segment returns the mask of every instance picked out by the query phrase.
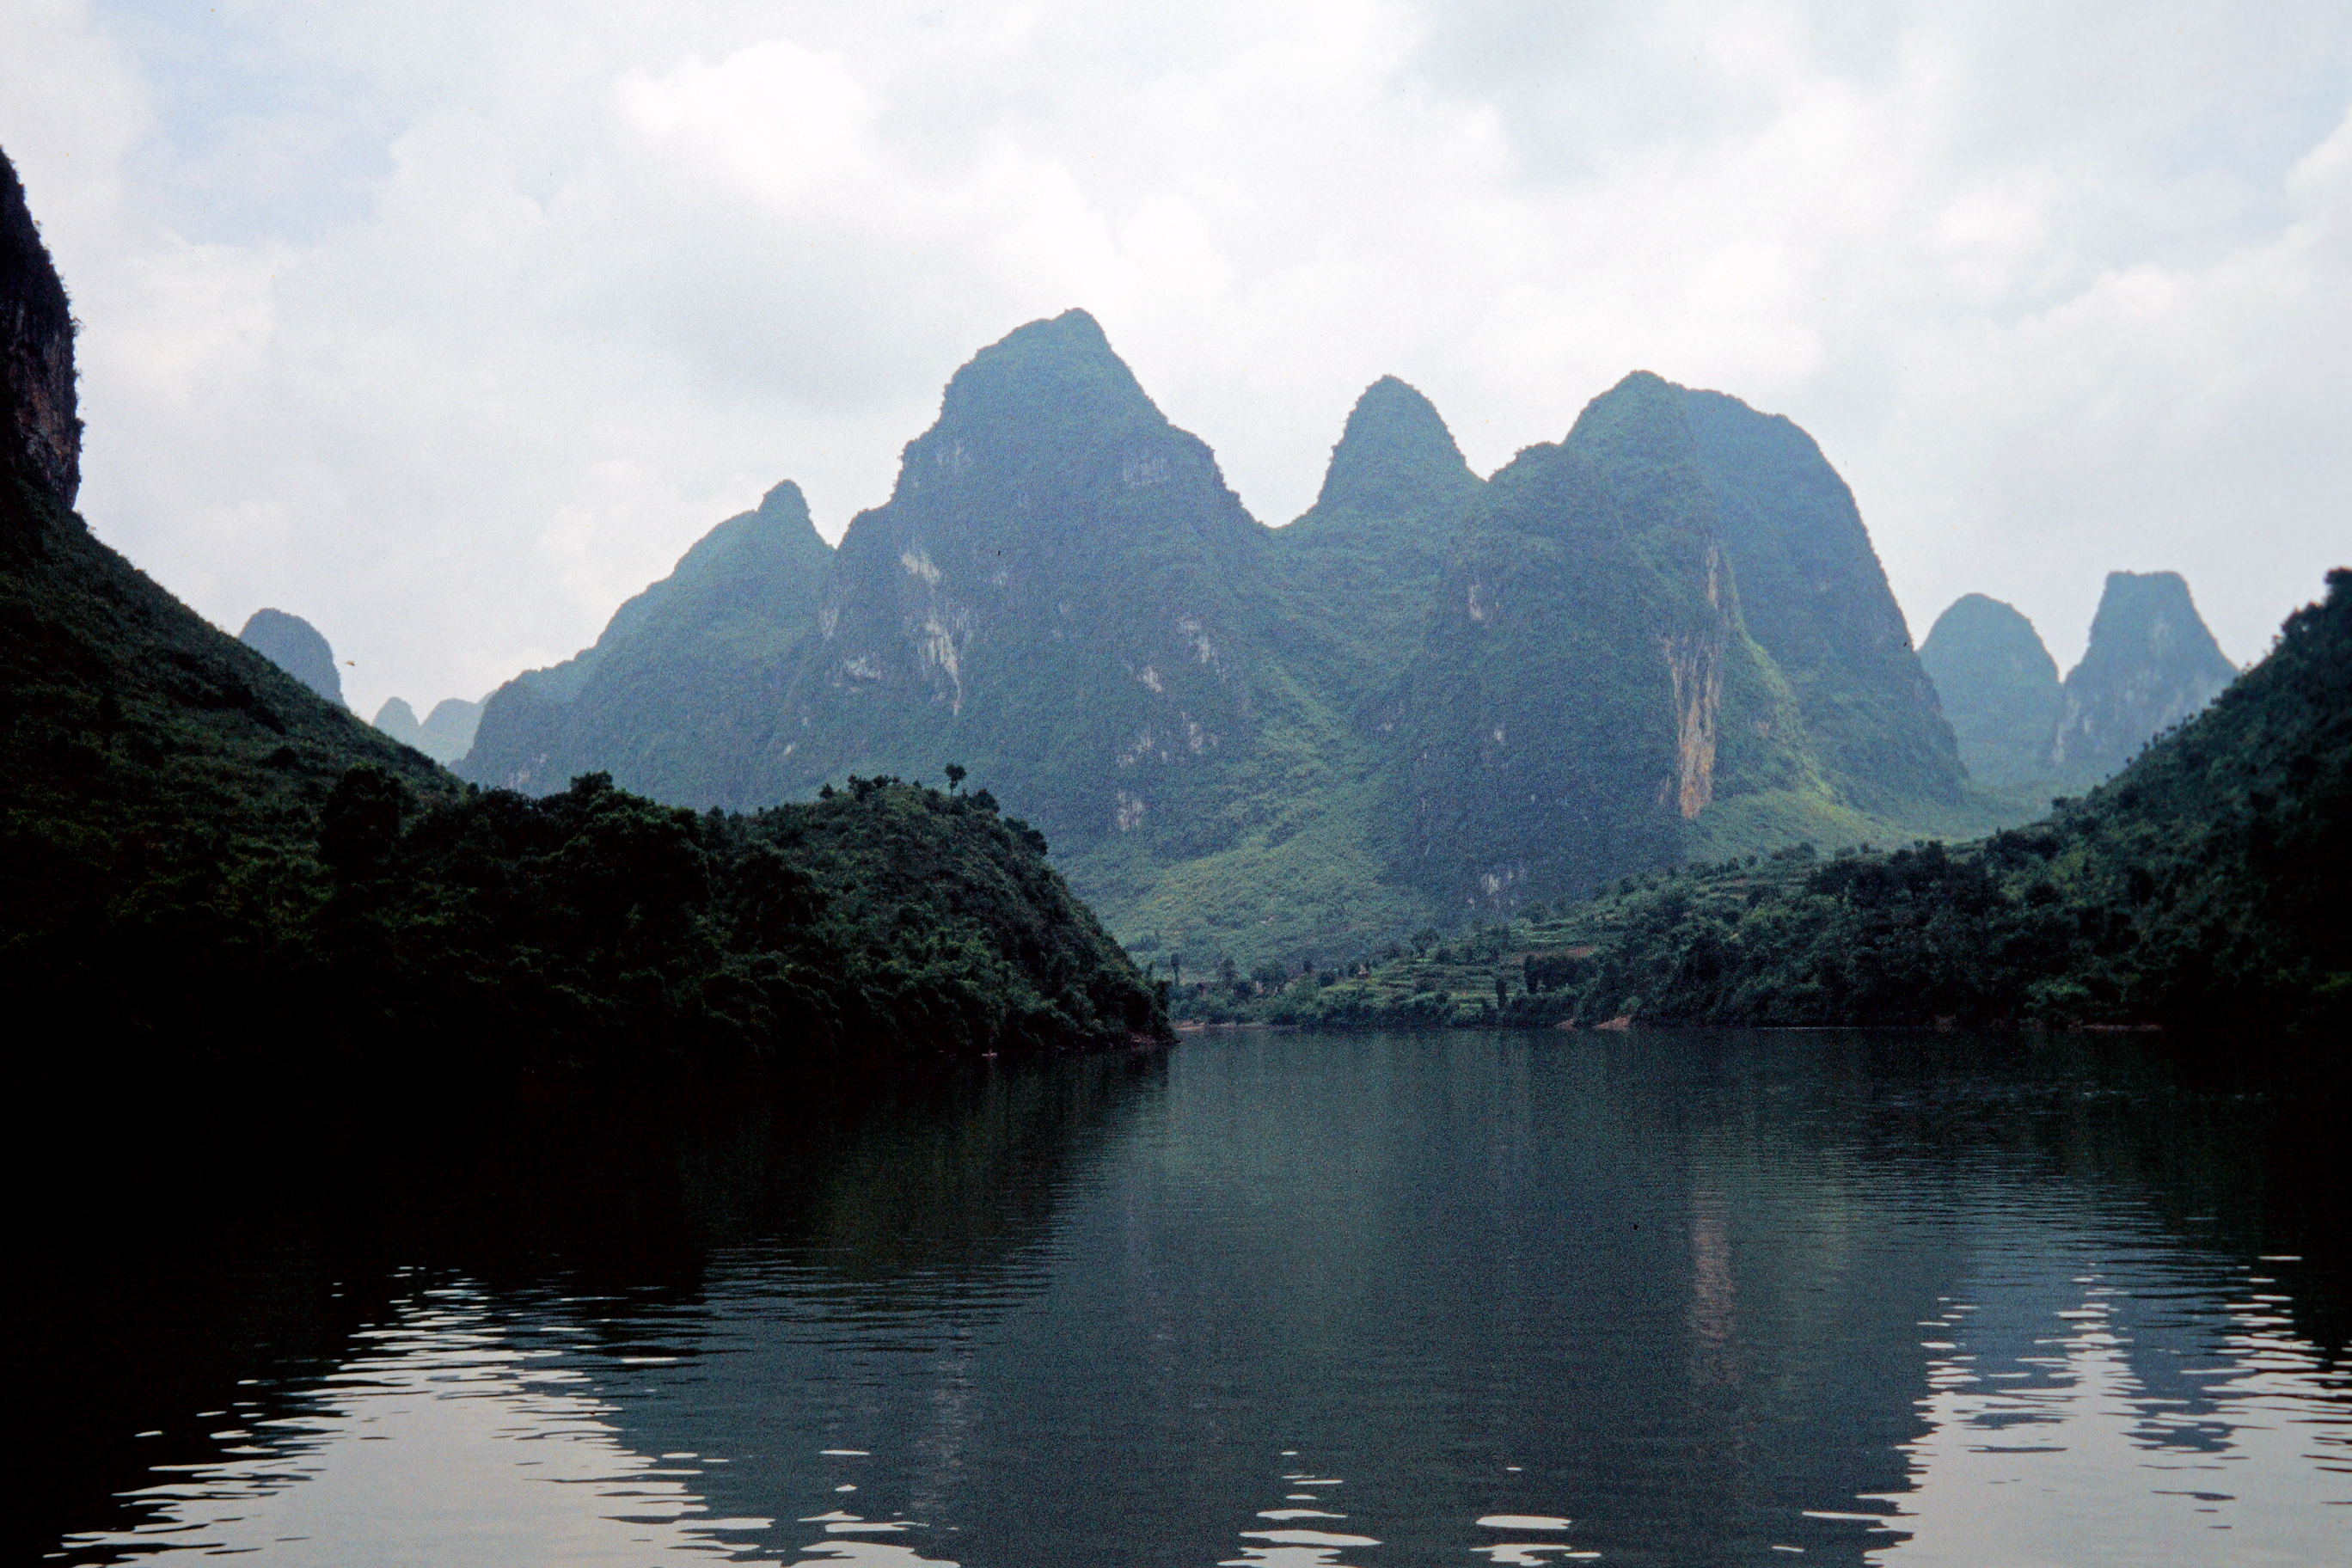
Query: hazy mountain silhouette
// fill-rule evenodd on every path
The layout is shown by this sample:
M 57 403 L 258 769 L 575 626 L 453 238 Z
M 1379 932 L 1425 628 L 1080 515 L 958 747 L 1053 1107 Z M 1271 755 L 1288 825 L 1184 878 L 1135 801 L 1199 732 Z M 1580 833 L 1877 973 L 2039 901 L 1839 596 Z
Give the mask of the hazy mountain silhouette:
M 2029 619 L 2008 604 L 1971 593 L 1954 602 L 1937 619 L 1920 648 L 1919 658 L 1932 678 L 1958 742 L 1961 757 L 1971 776 L 1996 785 L 2044 782 L 2054 776 L 2050 753 L 2063 700 L 2058 668 Z
M 238 638 L 328 700 L 341 705 L 345 704 L 332 649 L 323 636 L 302 618 L 273 608 L 265 608 L 253 613 L 241 631 Z
M 2170 725 L 2197 713 L 2238 675 L 2197 613 L 2185 581 L 2176 573 L 2137 574 L 2117 572 L 2108 574 L 2084 660 L 2067 675 L 2049 760 L 2057 776 L 2080 784 L 2097 781 L 2119 770 L 2149 739 Z

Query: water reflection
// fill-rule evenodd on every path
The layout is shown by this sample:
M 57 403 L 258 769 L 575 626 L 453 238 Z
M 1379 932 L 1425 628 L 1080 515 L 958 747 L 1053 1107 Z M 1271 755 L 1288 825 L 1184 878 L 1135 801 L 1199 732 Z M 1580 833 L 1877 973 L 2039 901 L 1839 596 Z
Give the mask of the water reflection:
M 2075 1042 L 1737 1036 L 1552 1037 L 1254 1037 L 1192 1042 L 1162 1064 L 1091 1059 L 982 1076 L 853 1116 L 719 1117 L 625 1156 L 517 1142 L 561 1181 L 471 1184 L 509 1206 L 498 1226 L 425 1222 L 414 1200 L 363 1231 L 376 1241 L 278 1265 L 269 1291 L 311 1309 L 247 1312 L 272 1342 L 244 1347 L 165 1421 L 125 1405 L 117 1427 L 201 1431 L 203 1445 L 119 1468 L 111 1513 L 67 1518 L 66 1561 L 247 1548 L 272 1561 L 429 1559 L 447 1563 L 727 1556 L 787 1563 L 1251 1564 L 1371 1568 L 1381 1563 L 2317 1561 L 2343 1534 L 2352 1396 L 2339 1359 L 2342 1261 L 2325 1208 L 2279 1188 L 2277 1101 L 2183 1088 L 2132 1051 Z M 121 1335 L 101 1347 L 117 1363 L 150 1350 Z
M 499 1329 L 478 1289 L 447 1287 L 418 1290 L 386 1325 L 356 1335 L 367 1347 L 323 1377 L 300 1412 L 256 1419 L 211 1434 L 230 1445 L 211 1463 L 156 1466 L 155 1479 L 128 1494 L 154 1513 L 129 1530 L 78 1532 L 65 1539 L 66 1556 L 88 1562 L 139 1558 L 165 1564 L 198 1556 L 257 1553 L 283 1562 L 436 1563 L 463 1560 L 515 1563 L 639 1563 L 650 1557 L 729 1553 L 736 1532 L 767 1531 L 772 1520 L 712 1518 L 692 1484 L 701 1472 L 692 1455 L 639 1456 L 615 1438 L 610 1405 L 596 1397 L 579 1373 L 550 1362 L 565 1354 L 556 1344 L 522 1342 Z

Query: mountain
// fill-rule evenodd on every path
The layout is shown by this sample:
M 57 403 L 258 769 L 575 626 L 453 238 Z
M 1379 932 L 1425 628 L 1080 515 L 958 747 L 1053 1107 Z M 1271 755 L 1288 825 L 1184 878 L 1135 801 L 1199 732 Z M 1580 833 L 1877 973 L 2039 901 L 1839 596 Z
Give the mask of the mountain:
M 424 749 L 446 764 L 463 757 L 471 748 L 485 706 L 484 702 L 451 698 L 437 702 L 421 724 L 421 732 L 428 744 Z
M 1787 680 L 1824 773 L 1849 804 L 1868 809 L 1925 800 L 1953 806 L 1960 801 L 1962 771 L 1953 734 L 1918 658 L 1850 490 L 1808 435 L 1784 416 L 1767 416 L 1720 392 L 1683 391 L 1682 399 L 1699 472 L 1714 502 L 1723 548 L 1730 562 L 1746 629 Z
M 1261 719 L 1255 635 L 1244 586 L 1261 574 L 1268 532 L 1241 508 L 1203 443 L 1170 424 L 1114 353 L 1093 318 L 1078 310 L 1019 329 L 954 374 L 934 426 L 908 447 L 890 500 L 851 521 L 825 585 L 817 630 L 752 772 L 762 795 L 791 796 L 852 772 L 929 772 L 959 760 L 1071 850 L 1142 831 L 1178 853 L 1206 853 L 1233 836 L 1219 780 L 1247 758 Z
M 1699 470 L 1679 391 L 1643 373 L 1590 404 L 1564 443 L 1530 447 L 1494 476 L 1465 517 L 1423 647 L 1408 674 L 1396 731 L 1406 760 L 1391 779 L 1397 815 L 1412 822 L 1412 866 L 1424 887 L 1449 902 L 1500 909 L 1580 891 L 1626 870 L 1679 859 L 1681 828 L 1726 789 L 1796 784 L 1806 770 L 1788 734 L 1798 721 L 1787 687 L 1745 632 L 1711 497 Z
M 1848 490 L 1802 430 L 1717 393 L 1689 391 L 1640 372 L 1591 404 L 1563 443 L 1524 450 L 1466 510 L 1427 641 L 1410 678 L 1400 732 L 1411 761 L 1403 775 L 1423 883 L 1453 902 L 1501 910 L 1577 892 L 1640 867 L 1674 863 L 1706 832 L 1751 840 L 1782 824 L 1854 822 L 1857 813 L 1934 811 L 1960 805 L 1962 774 L 1955 745 Z
M 424 750 L 422 727 L 412 706 L 402 698 L 393 697 L 384 702 L 371 721 L 373 726 L 394 739 L 420 751 Z
M 751 818 L 690 812 L 629 794 L 593 772 L 540 800 L 461 783 L 206 622 L 99 542 L 66 504 L 79 463 L 79 426 L 54 393 L 72 385 L 71 315 L 5 158 L 0 163 L 0 1008 L 25 1043 L 12 1058 L 28 1107 L 65 1095 L 186 1125 L 203 1089 L 246 1105 L 309 1089 L 339 1104 L 479 1105 L 520 1075 L 601 1075 L 635 1083 L 770 1060 L 1126 1042 L 1166 1034 L 1160 997 L 1045 860 L 1043 837 L 989 797 L 870 784 Z M 677 583 L 723 612 L 742 580 L 763 583 L 758 526 L 745 555 Z M 688 648 L 728 632 L 720 612 L 676 631 Z M 642 630 L 658 645 L 663 595 L 648 595 Z M 748 646 L 764 647 L 765 600 Z
M 1422 394 L 1391 375 L 1369 386 L 1352 407 L 1313 507 L 1272 536 L 1276 602 L 1265 616 L 1271 645 L 1305 677 L 1324 687 L 1347 709 L 1392 683 L 1419 646 L 1430 606 L 1453 548 L 1460 513 L 1483 489 L 1435 408 Z
M 1242 509 L 1202 442 L 1167 421 L 1089 315 L 1075 310 L 1018 328 L 954 374 L 932 426 L 907 447 L 890 499 L 855 518 L 828 562 L 809 552 L 814 601 L 747 595 L 742 614 L 765 644 L 711 637 L 703 599 L 680 595 L 657 616 L 706 656 L 685 661 L 642 630 L 656 613 L 626 606 L 594 649 L 500 689 L 459 772 L 479 783 L 545 787 L 593 769 L 678 805 L 761 806 L 853 777 L 933 777 L 952 762 L 1038 824 L 1067 877 L 1139 950 L 1208 963 L 1368 952 L 1424 923 L 1570 892 L 1688 855 L 1982 828 L 1988 806 L 1963 793 L 1958 754 L 1849 492 L 1803 431 L 1730 398 L 1636 375 L 1588 408 L 1571 433 L 1481 481 L 1426 396 L 1392 376 L 1367 387 L 1344 423 L 1314 506 L 1286 529 L 1266 529 Z M 667 737 L 668 763 L 648 760 L 648 737 Z
M 682 804 L 737 805 L 772 802 L 783 793 L 761 794 L 746 780 L 747 768 L 773 727 L 771 711 L 782 696 L 796 644 L 814 626 L 818 593 L 834 553 L 813 526 L 799 486 L 786 480 L 770 489 L 757 509 L 720 522 L 680 559 L 671 574 L 619 607 L 594 645 L 563 664 L 519 676 L 486 699 L 457 771 L 474 783 L 521 790 L 558 788 L 577 773 L 608 771 L 622 786 Z
M 2078 784 L 2096 782 L 2123 767 L 2145 742 L 2172 724 L 2194 715 L 2238 674 L 2198 616 L 2184 580 L 2176 573 L 2136 574 L 2118 572 L 2108 574 L 2084 659 L 2065 679 L 2062 707 L 2050 749 L 2054 773 Z
M 429 717 L 420 723 L 413 708 L 404 700 L 396 697 L 386 700 L 372 721 L 374 728 L 448 766 L 459 762 L 470 749 L 484 704 L 457 699 L 446 699 L 435 706 Z
M 1920 648 L 1918 658 L 1930 675 L 1958 742 L 1961 759 L 1973 778 L 1996 785 L 2028 784 L 2054 778 L 2051 752 L 2064 700 L 2056 666 L 2029 619 L 2007 604 L 1972 593 L 1958 599 L 1938 617 Z
M 344 702 L 334 656 L 327 640 L 304 619 L 273 608 L 263 608 L 251 616 L 237 637 L 328 700 L 341 706 Z
M 1819 858 L 1810 848 L 1624 879 L 1601 898 L 1392 961 L 1359 978 L 1303 976 L 1267 997 L 1244 1000 L 1240 987 L 1195 986 L 1184 1003 L 1194 1014 L 1325 1025 L 1641 1023 L 1792 1026 L 2162 1026 L 2182 1030 L 2181 1048 L 2278 1052 L 2281 1041 L 2309 1042 L 2317 1064 L 2343 1071 L 2342 1043 L 2352 1030 L 2352 926 L 2341 918 L 2342 889 L 2352 878 L 2352 569 L 2329 573 L 2325 600 L 2290 616 L 2271 655 L 2116 775 L 2040 822 L 1971 843 Z

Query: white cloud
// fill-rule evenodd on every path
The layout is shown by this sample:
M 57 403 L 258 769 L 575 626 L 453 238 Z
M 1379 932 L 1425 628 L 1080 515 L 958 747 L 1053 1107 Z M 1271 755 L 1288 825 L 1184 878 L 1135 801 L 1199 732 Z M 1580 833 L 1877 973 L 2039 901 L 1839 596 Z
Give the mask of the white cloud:
M 1389 371 L 1423 387 L 1482 467 L 1564 431 L 1583 402 L 1636 366 L 1733 392 L 1805 424 L 1853 483 L 1916 631 L 1963 590 L 2011 597 L 2071 658 L 2109 567 L 2182 569 L 2231 654 L 2250 658 L 2341 550 L 2349 482 L 2334 428 L 2351 402 L 2347 100 L 2352 21 L 2322 3 L 2221 16 L 2168 0 L 2097 16 L 2014 5 L 1358 3 L 988 5 L 422 4 L 396 11 L 249 2 L 222 8 L 17 3 L 0 79 L 0 141 L 17 161 L 85 320 L 86 513 L 101 533 L 225 625 L 269 602 L 310 616 L 348 658 L 357 701 L 477 694 L 520 666 L 566 655 L 709 525 L 786 476 L 803 483 L 828 533 L 879 499 L 952 368 L 1018 322 L 1076 304 L 1094 310 L 1163 408 L 1212 443 L 1247 502 L 1276 522 L 1304 508 L 1353 395 Z

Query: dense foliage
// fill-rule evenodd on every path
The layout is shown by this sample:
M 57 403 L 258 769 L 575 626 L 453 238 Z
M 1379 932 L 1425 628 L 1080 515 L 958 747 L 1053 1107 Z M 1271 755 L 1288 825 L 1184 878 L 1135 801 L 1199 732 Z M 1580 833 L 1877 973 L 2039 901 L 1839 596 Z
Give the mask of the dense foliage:
M 2352 877 L 2352 571 L 2331 573 L 2326 599 L 2291 616 L 2271 655 L 2195 720 L 2152 743 L 2123 773 L 2040 823 L 1954 848 L 1937 843 L 1821 859 L 1809 848 L 1626 879 L 1602 897 L 1441 942 L 1429 931 L 1415 952 L 1354 973 L 1328 972 L 1198 984 L 1183 995 L 1182 1009 L 1197 1016 L 1338 1023 L 1649 1023 L 2237 1026 L 2338 1039 L 2352 1024 L 2352 925 L 2340 917 L 2340 893 Z
M 767 738 L 757 716 L 772 705 L 790 670 L 790 658 L 815 622 L 819 592 L 833 552 L 815 531 L 800 488 L 789 481 L 772 488 L 757 509 L 720 522 L 682 557 L 670 574 L 621 605 L 593 646 L 555 667 L 523 673 L 492 694 L 475 715 L 437 705 L 424 728 L 462 726 L 465 738 L 449 760 L 462 776 L 487 786 L 544 792 L 583 772 L 608 771 L 621 785 L 679 805 L 738 805 L 746 748 Z
M 1157 996 L 1044 860 L 1045 841 L 982 793 L 965 797 L 873 779 L 819 801 L 741 817 L 663 807 L 592 776 L 545 800 L 468 789 L 211 626 L 101 545 L 54 497 L 15 471 L 0 481 L 0 1005 L 31 1040 L 27 1067 L 155 1084 L 239 1065 L 274 1079 L 354 1074 L 447 1089 L 518 1071 L 646 1068 L 767 1056 L 979 1050 L 1120 1039 L 1165 1028 Z
M 1161 1026 L 1156 997 L 1043 860 L 1043 840 L 984 794 L 950 795 L 887 780 L 859 780 L 819 801 L 742 816 L 663 806 L 586 774 L 566 792 L 534 801 L 505 791 L 478 792 L 404 820 L 397 785 L 366 769 L 340 782 L 323 811 L 322 854 L 337 881 L 311 927 L 320 963 L 362 1032 L 527 1044 L 533 1056 L 564 1066 L 652 1060 L 711 1061 L 819 1051 L 976 1052 L 1147 1037 Z

